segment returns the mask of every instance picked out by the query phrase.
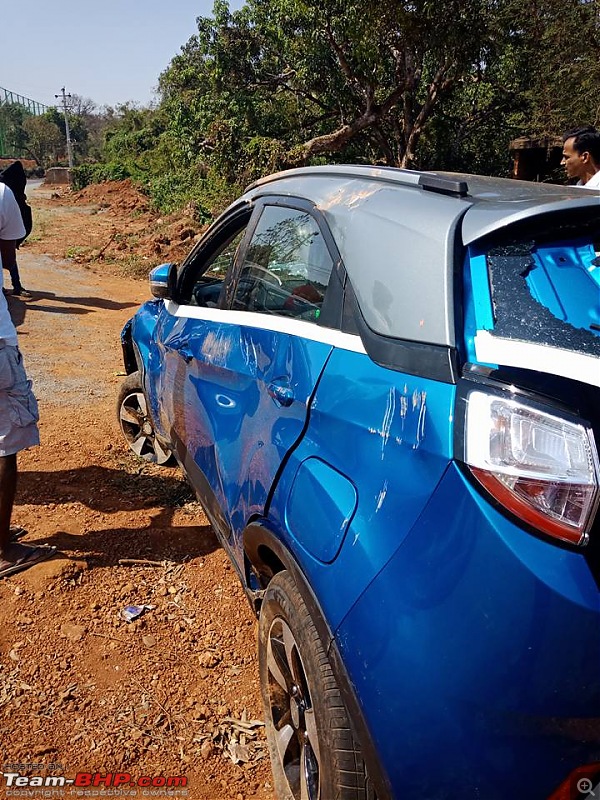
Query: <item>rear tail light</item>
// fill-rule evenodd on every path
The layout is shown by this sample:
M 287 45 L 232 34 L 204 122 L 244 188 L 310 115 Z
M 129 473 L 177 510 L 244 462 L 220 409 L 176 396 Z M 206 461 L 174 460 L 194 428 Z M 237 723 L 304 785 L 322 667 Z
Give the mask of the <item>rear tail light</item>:
M 580 421 L 561 417 L 545 411 L 526 401 L 478 390 L 469 391 L 467 398 L 464 434 L 464 461 L 474 476 L 500 504 L 528 524 L 546 534 L 576 545 L 586 544 L 599 500 L 600 468 L 592 431 Z

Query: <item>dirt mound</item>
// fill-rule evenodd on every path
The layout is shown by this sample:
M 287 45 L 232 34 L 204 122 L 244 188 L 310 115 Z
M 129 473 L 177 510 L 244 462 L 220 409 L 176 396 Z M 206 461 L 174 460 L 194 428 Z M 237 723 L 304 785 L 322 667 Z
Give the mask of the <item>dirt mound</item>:
M 0 158 L 0 171 L 7 167 L 11 164 L 18 160 L 22 163 L 25 170 L 29 172 L 36 170 L 38 167 L 37 163 L 34 160 L 22 158 Z
M 193 208 L 169 215 L 161 215 L 151 208 L 149 199 L 128 179 L 123 181 L 113 181 L 90 185 L 79 191 L 74 191 L 67 187 L 30 193 L 30 198 L 35 199 L 34 233 L 25 244 L 35 252 L 42 252 L 73 260 L 78 263 L 113 268 L 122 273 L 144 278 L 152 267 L 165 262 L 180 263 L 207 226 L 198 224 L 193 218 Z M 81 215 L 95 216 L 93 224 L 81 225 Z M 52 219 L 52 227 L 47 224 L 50 215 Z
M 147 196 L 143 194 L 139 188 L 134 185 L 130 179 L 120 181 L 109 181 L 98 184 L 91 184 L 78 191 L 68 193 L 67 198 L 76 203 L 89 204 L 95 204 L 109 208 L 114 211 L 126 211 L 139 213 L 149 213 L 150 208 Z

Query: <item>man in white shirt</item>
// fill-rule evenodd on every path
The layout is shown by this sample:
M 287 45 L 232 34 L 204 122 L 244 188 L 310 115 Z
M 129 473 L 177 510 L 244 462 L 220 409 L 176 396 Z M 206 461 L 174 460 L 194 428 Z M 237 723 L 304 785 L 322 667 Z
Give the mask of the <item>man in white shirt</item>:
M 561 164 L 565 168 L 568 179 L 577 179 L 576 185 L 589 189 L 600 189 L 600 133 L 592 126 L 583 126 L 566 132 L 563 137 L 563 156 Z
M 56 548 L 26 546 L 16 541 L 15 530 L 10 528 L 10 523 L 17 485 L 17 452 L 40 443 L 37 426 L 38 414 L 37 403 L 24 369 L 22 356 L 17 345 L 17 333 L 9 313 L 6 299 L 3 292 L 3 269 L 0 269 L 0 579 L 27 568 L 51 555 Z M 16 263 L 16 240 L 26 235 L 19 208 L 12 192 L 6 185 L 0 183 L 0 257 L 3 267 L 10 268 Z

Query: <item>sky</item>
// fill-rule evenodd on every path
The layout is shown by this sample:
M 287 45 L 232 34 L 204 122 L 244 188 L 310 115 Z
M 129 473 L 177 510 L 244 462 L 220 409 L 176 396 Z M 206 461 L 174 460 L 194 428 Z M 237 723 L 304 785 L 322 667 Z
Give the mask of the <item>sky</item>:
M 47 105 L 57 105 L 59 101 L 55 97 L 61 90 L 93 100 L 98 107 L 131 101 L 145 106 L 156 99 L 154 92 L 160 75 L 180 49 L 197 30 L 195 21 L 198 16 L 212 16 L 213 0 L 86 0 L 4 0 L 2 4 L 0 50 L 0 87 Z M 240 8 L 244 0 L 230 0 L 230 8 Z

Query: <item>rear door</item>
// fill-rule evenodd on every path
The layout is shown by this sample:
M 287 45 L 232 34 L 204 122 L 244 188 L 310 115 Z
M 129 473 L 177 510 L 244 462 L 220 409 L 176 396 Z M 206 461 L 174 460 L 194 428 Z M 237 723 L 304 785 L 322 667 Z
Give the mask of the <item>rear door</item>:
M 326 295 L 335 259 L 324 238 L 323 222 L 302 200 L 285 205 L 262 200 L 255 211 L 250 228 L 239 232 L 240 244 L 226 274 L 218 308 L 195 301 L 193 291 L 189 301 L 171 309 L 174 321 L 162 337 L 166 379 L 172 390 L 172 407 L 168 412 L 179 455 L 214 520 L 224 535 L 241 531 L 251 517 L 263 512 L 273 482 L 284 458 L 303 433 L 311 397 L 332 348 L 325 324 L 332 313 Z M 217 257 L 212 258 L 213 271 Z

